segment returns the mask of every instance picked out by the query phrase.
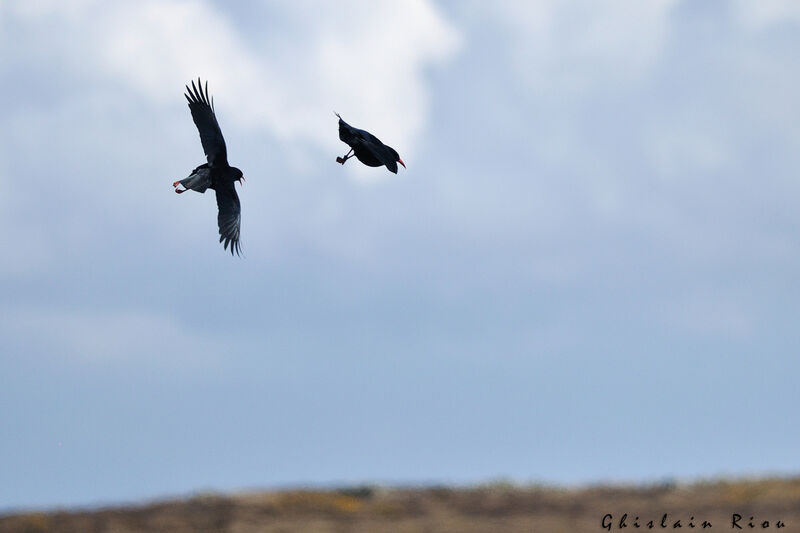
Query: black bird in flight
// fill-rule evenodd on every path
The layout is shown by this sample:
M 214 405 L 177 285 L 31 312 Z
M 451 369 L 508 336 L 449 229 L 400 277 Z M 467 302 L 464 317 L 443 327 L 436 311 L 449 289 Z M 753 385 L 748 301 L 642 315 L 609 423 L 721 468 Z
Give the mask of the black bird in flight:
M 235 182 L 244 180 L 242 171 L 228 164 L 226 146 L 223 136 L 215 115 L 213 99 L 209 99 L 207 81 L 204 89 L 198 77 L 197 86 L 191 81 L 192 87 L 186 86 L 188 104 L 194 122 L 198 130 L 207 162 L 195 168 L 187 178 L 174 182 L 175 192 L 180 194 L 190 189 L 202 193 L 209 188 L 215 190 L 218 209 L 218 224 L 221 244 L 224 240 L 224 250 L 230 245 L 230 253 L 240 255 L 240 232 L 241 210 L 240 203 L 235 187 Z M 185 188 L 179 189 L 179 184 Z
M 366 166 L 377 167 L 385 165 L 387 169 L 396 174 L 398 170 L 397 162 L 406 167 L 396 150 L 384 144 L 376 137 L 367 131 L 355 128 L 343 121 L 338 113 L 334 113 L 339 119 L 339 138 L 352 148 L 344 157 L 337 157 L 336 161 L 343 165 L 353 155 Z

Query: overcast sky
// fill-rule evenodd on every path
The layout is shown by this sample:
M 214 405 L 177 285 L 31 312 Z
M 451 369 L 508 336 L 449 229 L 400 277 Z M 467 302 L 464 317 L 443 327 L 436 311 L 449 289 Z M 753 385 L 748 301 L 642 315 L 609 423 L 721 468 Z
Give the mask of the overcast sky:
M 565 484 L 800 472 L 800 426 L 797 422 L 800 333 L 800 4 L 792 0 L 686 1 L 274 1 L 231 3 L 199 0 L 0 0 L 0 509 L 135 501 L 196 491 L 348 483 L 479 482 L 500 478 Z M 242 169 L 242 259 L 232 258 L 218 245 L 214 195 L 173 194 L 171 185 L 205 160 L 182 93 L 184 84 L 199 76 L 208 81 L 232 164 Z M 396 148 L 408 167 L 397 173 L 334 161 L 347 150 L 338 139 L 335 112 Z

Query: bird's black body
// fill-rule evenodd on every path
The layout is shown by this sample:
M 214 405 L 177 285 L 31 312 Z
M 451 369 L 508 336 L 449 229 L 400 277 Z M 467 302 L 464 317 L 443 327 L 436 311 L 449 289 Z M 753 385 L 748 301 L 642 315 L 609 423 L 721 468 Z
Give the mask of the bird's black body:
M 339 138 L 344 142 L 350 146 L 356 158 L 367 166 L 375 167 L 386 166 L 392 173 L 397 173 L 398 169 L 397 164 L 398 162 L 405 167 L 396 150 L 391 147 L 384 144 L 376 137 L 367 131 L 352 127 L 347 123 L 337 114 L 339 131 Z M 343 164 L 352 155 L 347 155 L 343 158 L 337 158 L 337 162 Z
M 241 208 L 239 199 L 235 189 L 235 183 L 244 177 L 239 169 L 228 164 L 226 146 L 214 112 L 213 100 L 209 100 L 206 82 L 205 92 L 198 78 L 198 87 L 192 82 L 191 90 L 188 86 L 186 96 L 194 123 L 198 129 L 207 162 L 195 168 L 187 178 L 175 182 L 176 192 L 182 193 L 189 189 L 202 193 L 209 188 L 215 190 L 218 209 L 218 224 L 220 239 L 226 250 L 230 247 L 231 254 L 235 253 L 240 254 L 241 249 L 239 241 L 240 231 Z M 181 185 L 186 189 L 180 190 L 176 188 Z

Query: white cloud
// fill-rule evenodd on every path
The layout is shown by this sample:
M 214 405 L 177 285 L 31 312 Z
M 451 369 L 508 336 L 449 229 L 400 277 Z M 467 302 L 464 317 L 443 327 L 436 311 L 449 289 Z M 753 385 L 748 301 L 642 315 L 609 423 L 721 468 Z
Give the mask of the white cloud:
M 199 76 L 207 79 L 225 130 L 236 125 L 268 129 L 291 153 L 306 143 L 328 152 L 332 160 L 344 147 L 337 137 L 335 109 L 353 124 L 368 127 L 407 156 L 416 149 L 414 140 L 424 128 L 429 103 L 424 76 L 424 67 L 449 58 L 458 48 L 459 36 L 428 0 L 319 3 L 301 2 L 269 5 L 286 18 L 279 27 L 270 27 L 270 35 L 256 36 L 258 42 L 276 46 L 254 46 L 232 19 L 207 2 L 196 0 L 150 0 L 107 3 L 87 1 L 75 3 L 47 2 L 41 3 L 13 2 L 11 15 L 35 25 L 36 21 L 61 17 L 69 23 L 67 47 L 50 52 L 71 67 L 82 68 L 87 64 L 164 105 L 178 105 L 184 83 Z
M 747 29 L 757 31 L 763 30 L 773 24 L 783 22 L 790 21 L 796 23 L 800 22 L 800 4 L 794 0 L 760 0 L 756 2 L 745 0 L 737 0 L 735 3 L 736 9 L 736 13 L 740 23 Z
M 541 91 L 581 93 L 592 87 L 614 87 L 621 83 L 633 83 L 646 73 L 662 49 L 669 27 L 669 13 L 678 0 L 635 1 L 587 0 L 564 2 L 556 0 L 545 0 L 537 2 L 501 2 L 492 4 L 490 14 L 509 28 L 516 42 L 514 49 L 516 67 L 530 80 L 533 90 Z
M 35 1 L 19 0 L 10 0 L 4 4 L 13 15 L 24 19 L 55 15 L 72 17 L 82 14 L 96 0 L 71 0 L 67 2 L 59 0 L 39 0 Z

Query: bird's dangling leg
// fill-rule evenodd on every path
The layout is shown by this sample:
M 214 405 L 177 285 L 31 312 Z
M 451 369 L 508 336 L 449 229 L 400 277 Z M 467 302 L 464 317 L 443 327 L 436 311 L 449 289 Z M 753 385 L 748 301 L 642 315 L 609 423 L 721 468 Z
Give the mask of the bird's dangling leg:
M 173 184 L 176 193 L 179 194 L 186 192 L 189 189 L 185 189 L 179 190 L 178 187 L 181 184 L 179 179 L 179 181 L 175 181 Z
M 343 157 L 337 157 L 336 160 L 339 163 L 343 165 L 351 156 L 352 158 L 351 152 L 353 152 L 353 151 L 352 147 L 349 152 Z

